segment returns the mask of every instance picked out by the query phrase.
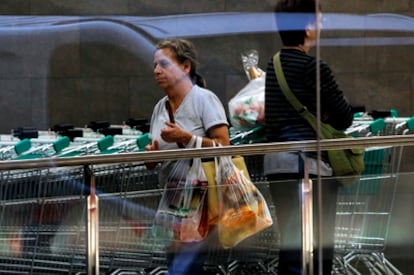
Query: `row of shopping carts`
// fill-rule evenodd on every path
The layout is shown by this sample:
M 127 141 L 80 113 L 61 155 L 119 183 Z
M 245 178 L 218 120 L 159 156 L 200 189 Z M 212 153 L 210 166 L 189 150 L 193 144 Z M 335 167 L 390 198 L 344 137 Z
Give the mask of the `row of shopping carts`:
M 78 166 L 0 171 L 0 273 L 11 274 L 85 274 L 88 262 L 87 256 L 88 242 L 87 238 L 88 208 L 86 202 L 90 189 L 85 174 L 84 167 Z M 158 182 L 157 170 L 150 171 L 141 163 L 116 163 L 92 166 L 99 203 L 99 265 L 101 274 L 166 274 L 166 256 L 162 244 L 153 236 L 152 223 L 162 192 Z M 105 132 L 100 124 L 100 129 L 90 127 L 76 128 L 64 125 L 43 132 L 28 128 L 19 128 L 10 135 L 0 135 L 1 160 L 18 160 L 71 157 L 90 155 L 114 154 L 141 151 L 149 141 L 148 134 L 136 129 L 123 126 L 106 125 Z M 222 249 L 216 241 L 210 244 L 207 251 L 206 272 L 212 274 L 234 272 L 275 273 L 273 260 L 277 257 L 277 231 L 275 226 L 247 240 L 234 249 Z M 259 171 L 261 167 L 258 156 L 245 159 L 251 171 Z M 257 186 L 267 195 L 265 182 L 256 181 Z
M 86 231 L 87 214 L 86 195 L 88 186 L 84 185 L 83 166 L 70 168 L 57 168 L 26 171 L 17 177 L 2 177 L 2 186 L 8 195 L 8 200 L 2 200 L 0 215 L 2 223 L 0 238 L 3 242 L 0 252 L 0 273 L 15 274 L 85 274 L 87 260 L 86 255 L 87 248 Z M 164 274 L 166 270 L 166 256 L 162 246 L 152 233 L 152 223 L 162 192 L 159 188 L 157 174 L 146 171 L 142 164 L 99 165 L 94 167 L 99 204 L 99 248 L 100 272 L 110 274 Z M 275 226 L 247 240 L 234 249 L 224 249 L 216 242 L 211 242 L 207 250 L 206 272 L 211 274 L 246 273 L 252 274 L 275 273 L 275 265 L 273 261 L 277 258 L 277 231 Z M 258 188 L 268 197 L 265 183 L 256 182 Z M 17 190 L 16 185 L 22 187 L 31 186 L 25 190 Z
M 1 171 L 0 182 L 0 273 L 13 274 L 83 274 L 87 269 L 87 196 L 90 192 L 83 166 L 57 167 L 45 169 L 32 169 Z M 135 261 L 153 261 L 154 249 L 143 251 L 140 246 L 142 233 L 151 229 L 151 218 L 160 195 L 157 184 L 157 174 L 146 170 L 142 163 L 103 165 L 92 167 L 96 178 L 96 191 L 100 199 L 99 213 L 101 222 L 100 239 L 102 271 L 115 270 L 120 267 L 126 267 Z M 39 131 L 33 128 L 15 128 L 10 135 L 0 135 L 0 159 L 5 160 L 22 160 L 48 158 L 58 158 L 141 151 L 149 141 L 149 136 L 137 128 L 129 125 L 111 125 L 106 122 L 93 122 L 84 127 L 75 127 L 71 125 L 57 125 L 46 131 Z
M 86 200 L 89 189 L 85 175 L 84 167 L 73 166 L 42 169 L 0 171 L 0 273 L 9 274 L 84 274 L 87 263 L 87 207 Z M 158 183 L 157 170 L 148 171 L 142 163 L 106 164 L 92 166 L 96 182 L 96 191 L 99 198 L 99 259 L 101 272 L 108 274 L 166 274 L 166 256 L 162 246 L 152 235 L 152 223 L 162 192 Z M 340 274 L 401 274 L 385 257 L 385 250 L 403 148 L 387 147 L 368 148 L 365 157 L 367 167 L 358 184 L 341 189 L 338 204 L 336 234 L 336 252 L 335 273 Z M 139 152 L 149 141 L 149 136 L 141 131 L 132 127 L 96 123 L 83 128 L 62 125 L 52 130 L 41 132 L 30 129 L 19 129 L 13 134 L 0 136 L 1 160 L 71 157 L 94 154 L 116 154 L 122 152 Z M 275 208 L 269 195 L 267 181 L 262 171 L 263 165 L 263 156 L 247 156 L 246 161 L 252 179 L 265 196 L 275 222 L 272 227 L 243 242 L 234 249 L 225 250 L 213 241 L 207 252 L 206 272 L 212 274 L 277 274 L 277 261 L 278 235 Z M 399 135 L 408 133 L 414 129 L 414 118 L 396 116 L 391 114 L 384 117 L 376 118 L 362 113 L 348 130 L 353 136 Z M 247 131 L 231 131 L 231 139 L 234 144 L 261 142 L 263 127 Z
M 113 126 L 101 129 L 99 131 L 89 128 L 76 128 L 72 126 L 64 130 L 56 131 L 51 130 L 47 131 L 41 131 L 31 128 L 18 128 L 14 129 L 12 134 L 8 135 L 0 135 L 0 160 L 21 160 L 60 157 L 71 157 L 83 155 L 105 154 L 109 154 L 125 152 L 133 152 L 142 151 L 149 142 L 149 133 L 144 133 L 137 129 L 122 125 L 123 126 Z

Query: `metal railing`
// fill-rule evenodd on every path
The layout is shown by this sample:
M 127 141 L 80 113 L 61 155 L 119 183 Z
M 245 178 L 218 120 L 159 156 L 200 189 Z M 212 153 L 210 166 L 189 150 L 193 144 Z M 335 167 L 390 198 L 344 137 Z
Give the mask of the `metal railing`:
M 159 161 L 183 159 L 188 159 L 196 157 L 212 157 L 220 155 L 244 155 L 242 156 L 256 155 L 279 152 L 295 152 L 300 151 L 305 152 L 321 150 L 332 150 L 352 148 L 365 148 L 377 146 L 414 146 L 414 135 L 410 135 L 392 136 L 382 136 L 336 139 L 332 140 L 285 142 L 248 144 L 244 145 L 216 147 L 195 149 L 155 151 L 134 153 L 122 153 L 111 155 L 104 155 L 82 156 L 67 158 L 48 158 L 32 160 L 14 160 L 0 161 L 0 170 L 41 168 L 71 166 L 135 162 L 144 161 Z

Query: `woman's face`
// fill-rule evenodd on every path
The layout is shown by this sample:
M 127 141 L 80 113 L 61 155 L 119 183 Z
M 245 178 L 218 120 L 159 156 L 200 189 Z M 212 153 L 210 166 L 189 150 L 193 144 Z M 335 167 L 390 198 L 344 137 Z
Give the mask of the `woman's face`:
M 167 48 L 163 48 L 156 51 L 154 55 L 154 67 L 153 71 L 154 73 L 155 79 L 159 87 L 165 90 L 168 90 L 176 86 L 180 82 L 187 77 L 188 72 L 185 64 L 179 64 L 176 58 L 174 53 L 171 49 Z

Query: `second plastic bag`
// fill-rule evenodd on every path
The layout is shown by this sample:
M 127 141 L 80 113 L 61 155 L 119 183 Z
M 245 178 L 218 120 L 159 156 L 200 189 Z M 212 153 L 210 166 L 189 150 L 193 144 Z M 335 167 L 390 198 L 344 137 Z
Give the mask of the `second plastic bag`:
M 219 206 L 220 210 L 218 224 L 218 230 L 219 240 L 224 248 L 230 248 L 235 246 L 242 241 L 251 236 L 271 226 L 273 222 L 271 215 L 264 197 L 244 172 L 240 170 L 235 166 L 230 157 L 217 157 L 216 179 L 219 197 Z
M 252 50 L 242 55 L 243 66 L 249 80 L 248 84 L 239 91 L 228 103 L 230 121 L 233 127 L 240 130 L 247 130 L 264 124 L 264 107 L 265 73 L 258 66 L 258 60 L 259 58 L 257 50 Z

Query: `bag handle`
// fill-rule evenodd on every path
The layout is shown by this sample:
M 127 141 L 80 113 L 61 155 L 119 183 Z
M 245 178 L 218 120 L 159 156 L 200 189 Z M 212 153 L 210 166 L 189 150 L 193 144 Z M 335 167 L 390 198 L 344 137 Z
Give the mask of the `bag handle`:
M 281 63 L 280 58 L 280 52 L 278 52 L 273 56 L 274 69 L 276 76 L 278 82 L 284 95 L 290 103 L 295 109 L 312 127 L 317 132 L 316 117 L 312 113 L 308 111 L 307 107 L 302 104 L 293 93 L 290 88 L 286 80 Z
M 173 114 L 169 100 L 166 100 L 166 108 L 168 112 L 170 122 L 173 123 L 175 123 L 174 115 Z M 177 146 L 180 148 L 186 148 L 186 147 L 183 143 L 177 142 Z
M 193 135 L 194 138 L 195 136 L 196 141 L 195 148 L 202 148 L 202 137 Z
M 199 148 L 195 146 L 197 146 L 197 140 L 198 140 L 197 136 L 193 135 L 192 137 L 185 147 L 186 148 Z
M 202 137 L 194 135 L 193 135 L 189 142 L 185 148 L 202 148 Z M 191 160 L 191 166 L 194 166 L 196 162 L 196 165 L 201 165 L 201 159 L 200 157 L 196 157 Z
M 220 171 L 218 170 L 219 164 L 218 166 L 219 159 L 216 155 L 214 158 L 215 167 L 215 171 Z M 213 138 L 212 140 L 212 147 L 218 147 L 222 145 L 218 143 L 216 143 L 216 142 Z

